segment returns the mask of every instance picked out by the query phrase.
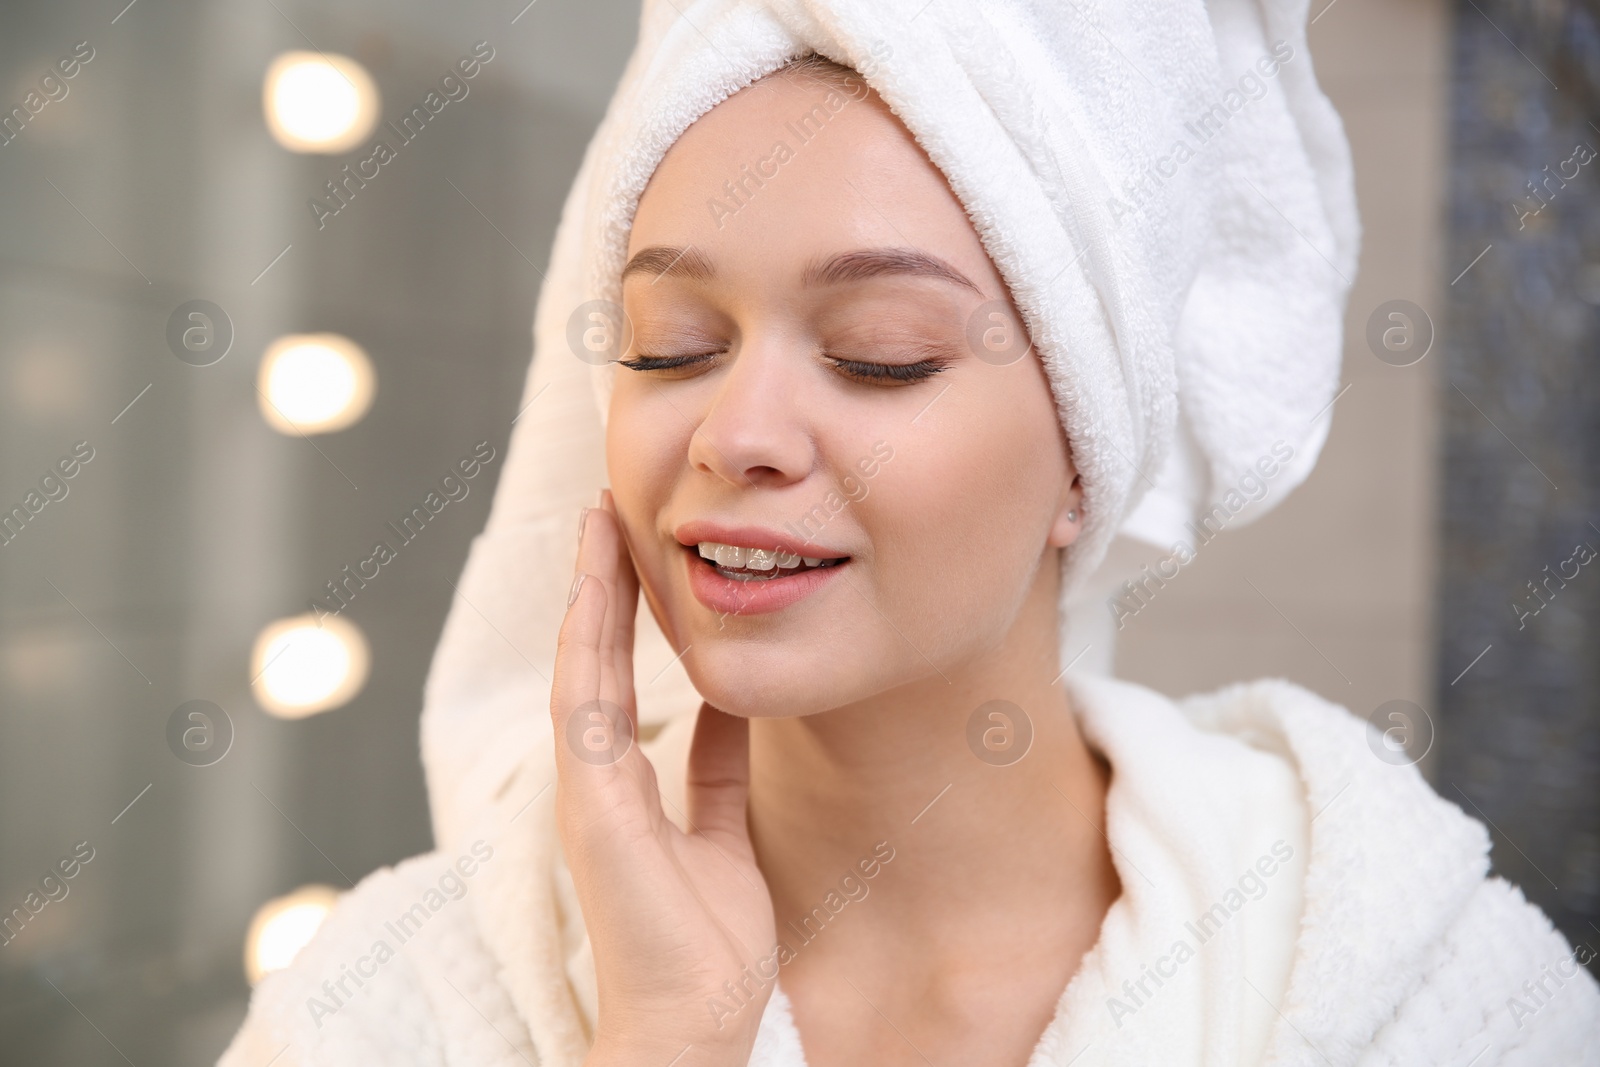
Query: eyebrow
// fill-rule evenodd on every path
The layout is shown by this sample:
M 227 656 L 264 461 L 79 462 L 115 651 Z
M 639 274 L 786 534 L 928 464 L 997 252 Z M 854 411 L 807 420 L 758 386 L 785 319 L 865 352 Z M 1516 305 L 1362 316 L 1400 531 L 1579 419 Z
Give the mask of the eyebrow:
M 930 277 L 963 287 L 981 295 L 983 291 L 961 272 L 942 259 L 913 248 L 890 247 L 852 250 L 809 261 L 801 276 L 801 285 L 807 287 L 835 284 L 886 276 Z M 712 280 L 717 274 L 711 261 L 693 247 L 652 246 L 641 250 L 630 259 L 620 275 L 624 279 L 635 273 L 678 276 L 703 281 Z

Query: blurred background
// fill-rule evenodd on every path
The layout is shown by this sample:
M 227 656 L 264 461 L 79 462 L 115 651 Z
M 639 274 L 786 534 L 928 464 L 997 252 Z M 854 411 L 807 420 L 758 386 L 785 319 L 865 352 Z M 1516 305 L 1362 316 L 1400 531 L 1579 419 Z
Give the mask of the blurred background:
M 0 15 L 0 841 L 0 1049 L 0 1064 L 212 1064 L 243 1018 L 251 978 L 292 955 L 336 891 L 432 844 L 416 734 L 422 684 L 471 541 L 485 520 L 528 364 L 533 305 L 564 195 L 634 42 L 637 0 L 423 3 L 411 0 L 67 0 L 8 4 Z M 1278 511 L 1207 546 L 1117 633 L 1117 672 L 1175 695 L 1269 674 L 1290 678 L 1393 728 L 1441 794 L 1494 827 L 1494 861 L 1576 941 L 1600 948 L 1600 572 L 1586 563 L 1600 547 L 1600 176 L 1600 25 L 1593 10 L 1560 0 L 1313 0 L 1312 57 L 1352 139 L 1365 238 L 1347 323 L 1345 382 L 1319 469 Z

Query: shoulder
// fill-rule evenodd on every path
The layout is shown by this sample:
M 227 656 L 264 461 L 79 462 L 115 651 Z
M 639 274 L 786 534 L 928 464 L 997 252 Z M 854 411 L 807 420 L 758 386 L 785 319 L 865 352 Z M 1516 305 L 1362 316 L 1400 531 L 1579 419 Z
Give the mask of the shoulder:
M 1541 1067 L 1548 1064 L 1577 1064 L 1594 1055 L 1594 1041 L 1600 1033 L 1600 987 L 1585 968 L 1595 955 L 1588 946 L 1572 947 L 1539 908 L 1526 901 L 1519 888 L 1493 876 L 1479 883 L 1446 931 L 1431 948 L 1414 989 L 1374 1038 L 1361 1067 L 1382 1067 L 1426 1063 L 1472 1062 L 1478 1067 Z
M 470 858 L 431 852 L 373 872 L 340 898 L 315 935 L 288 968 L 265 976 L 254 990 L 245 1022 L 220 1060 L 219 1067 L 299 1067 L 375 1063 L 439 1067 L 454 1063 L 521 1064 L 531 1051 L 523 1026 L 498 980 L 494 961 L 480 940 L 469 899 L 475 865 Z
M 1268 677 L 1185 698 L 1181 703 L 1185 716 L 1197 727 L 1282 756 L 1291 763 L 1303 787 L 1320 846 L 1398 871 L 1448 870 L 1460 876 L 1455 881 L 1459 903 L 1488 870 L 1489 837 L 1485 828 L 1427 783 L 1414 761 L 1390 759 L 1380 729 L 1343 706 L 1287 680 Z M 1432 728 L 1424 721 L 1408 725 L 1420 734 Z
M 1281 1035 L 1284 1050 L 1307 1039 L 1326 1052 L 1359 1050 L 1361 1067 L 1458 1062 L 1484 1067 L 1582 1062 L 1600 1028 L 1600 988 L 1585 968 L 1594 952 L 1584 945 L 1575 950 L 1518 888 L 1489 873 L 1490 838 L 1484 825 L 1434 789 L 1412 763 L 1388 760 L 1379 729 L 1346 708 L 1282 679 L 1262 679 L 1187 698 L 1180 705 L 1193 724 L 1291 759 L 1309 800 L 1311 854 L 1306 876 L 1306 909 L 1286 1013 L 1297 1032 Z

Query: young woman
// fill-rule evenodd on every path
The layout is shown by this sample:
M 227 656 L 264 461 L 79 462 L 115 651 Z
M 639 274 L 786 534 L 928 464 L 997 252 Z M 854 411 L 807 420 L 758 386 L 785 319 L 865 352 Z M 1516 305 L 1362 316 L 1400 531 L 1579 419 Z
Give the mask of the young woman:
M 813 56 L 705 100 L 649 161 L 628 212 L 576 198 L 617 248 L 620 309 L 542 302 L 543 330 L 626 325 L 529 388 L 542 439 L 576 445 L 559 462 L 522 438 L 471 566 L 430 687 L 425 737 L 440 850 L 371 876 L 347 896 L 291 968 L 264 980 L 225 1064 L 351 1063 L 667 1065 L 1514 1064 L 1593 1062 L 1600 999 L 1585 962 L 1509 885 L 1485 878 L 1486 834 L 1420 779 L 1373 756 L 1360 721 L 1298 687 L 1268 680 L 1176 704 L 1142 687 L 1065 669 L 1063 600 L 1091 574 L 1137 493 L 1111 453 L 1159 435 L 1164 378 L 1128 334 L 1161 323 L 1183 335 L 1183 300 L 1132 309 L 1159 287 L 1099 275 L 1119 258 L 1025 269 L 1027 242 L 954 162 L 934 163 L 936 118 L 918 136 L 858 72 Z M 692 86 L 691 30 L 650 9 L 627 86 Z M 571 407 L 535 407 L 546 388 L 581 398 L 593 352 L 603 354 L 605 491 L 577 515 L 561 506 L 594 471 L 598 441 Z M 890 52 L 909 67 L 936 65 L 933 40 L 972 47 L 972 17 L 926 10 L 928 37 L 905 36 Z M 706 5 L 705 50 L 761 39 L 754 7 Z M 874 27 L 858 7 L 771 4 L 766 15 L 790 26 L 829 14 L 857 46 Z M 1316 310 L 1342 302 L 1342 285 L 1299 281 L 1279 263 L 1286 297 L 1337 350 Z M 1169 203 L 1129 204 L 1142 218 L 1092 237 L 1111 251 L 1183 214 Z M 1227 449 L 1205 447 L 1211 399 L 1172 388 L 1200 454 L 1226 468 Z M 1039 297 L 1070 272 L 1110 306 L 1045 312 Z M 563 615 L 553 575 L 581 529 Z M 1106 385 L 1088 324 L 1100 320 L 1102 350 L 1124 354 Z M 1333 190 L 1324 224 L 1354 257 Z M 1301 478 L 1326 429 L 1295 438 Z M 1152 401 L 1105 409 L 1116 388 Z M 990 85 L 983 97 L 998 114 L 1015 101 Z M 1173 4 L 1174 22 L 1207 17 L 1199 6 Z M 1015 38 L 1016 77 L 1037 56 Z M 596 137 L 602 151 L 628 140 L 612 126 Z M 668 670 L 693 685 L 659 697 Z M 1221 173 L 1197 158 L 1187 182 Z M 581 235 L 565 223 L 558 261 Z M 636 618 L 655 642 L 636 650 Z
M 748 1051 L 761 1015 L 759 1003 L 713 1020 L 704 1000 L 779 943 L 775 929 L 809 914 L 818 892 L 887 841 L 872 899 L 797 954 L 781 973 L 813 1064 L 902 1063 L 920 1059 L 878 1012 L 951 1062 L 1023 1063 L 1120 888 L 1103 830 L 1107 768 L 1086 747 L 1058 680 L 1060 556 L 1080 530 L 1082 494 L 1039 360 L 990 365 L 969 351 L 965 325 L 986 302 L 1006 301 L 1006 289 L 946 182 L 884 105 L 868 96 L 849 104 L 743 215 L 720 229 L 703 207 L 706 176 L 729 173 L 789 115 L 805 113 L 827 85 L 799 76 L 777 77 L 722 104 L 674 144 L 646 190 L 633 226 L 623 287 L 634 347 L 611 396 L 607 446 L 615 504 L 587 514 L 575 598 L 556 663 L 555 729 L 594 698 L 632 708 L 629 635 L 638 584 L 709 707 L 701 710 L 690 762 L 687 837 L 665 817 L 645 758 L 595 766 L 558 746 L 558 818 L 594 942 L 601 987 L 601 1047 L 616 1039 L 626 1063 L 645 1061 L 638 1037 L 665 1063 L 687 1043 Z M 1001 769 L 975 758 L 966 741 L 970 714 L 994 700 L 1024 709 L 1034 733 L 1026 757 Z M 853 483 L 866 490 L 833 515 L 825 502 Z

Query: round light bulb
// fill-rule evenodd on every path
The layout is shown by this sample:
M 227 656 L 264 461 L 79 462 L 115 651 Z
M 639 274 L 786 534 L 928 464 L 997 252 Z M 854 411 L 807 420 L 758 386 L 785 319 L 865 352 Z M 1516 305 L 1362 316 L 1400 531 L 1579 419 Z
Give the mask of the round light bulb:
M 307 614 L 279 620 L 264 628 L 255 641 L 250 668 L 258 701 L 267 712 L 279 718 L 294 719 L 339 707 L 351 700 L 366 683 L 371 659 L 366 638 L 354 623 L 339 616 Z
M 326 885 L 306 885 L 288 894 L 268 901 L 257 910 L 250 923 L 245 942 L 245 971 L 251 986 L 255 985 L 265 974 L 288 967 L 298 953 L 313 937 L 338 897 L 338 890 Z
M 289 435 L 336 432 L 356 423 L 370 410 L 375 390 L 375 375 L 370 358 L 355 342 L 335 333 L 285 335 L 272 342 L 263 355 L 258 375 L 261 414 L 272 428 Z
M 376 124 L 379 108 L 379 96 L 373 79 L 357 61 L 342 55 L 292 50 L 277 56 L 268 67 L 263 85 L 263 107 L 269 130 L 282 146 L 297 152 L 335 154 L 350 150 L 370 135 Z

